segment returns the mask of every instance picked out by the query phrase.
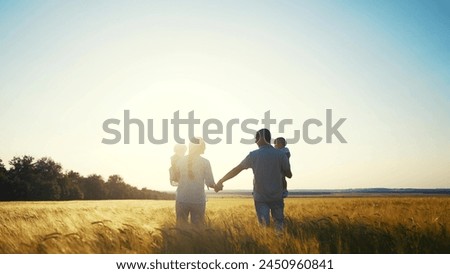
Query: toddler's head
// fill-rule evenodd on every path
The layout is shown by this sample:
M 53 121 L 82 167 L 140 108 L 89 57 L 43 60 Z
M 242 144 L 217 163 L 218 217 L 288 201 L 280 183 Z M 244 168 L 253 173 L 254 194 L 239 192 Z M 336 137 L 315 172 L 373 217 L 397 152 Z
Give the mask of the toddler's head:
M 275 148 L 280 149 L 280 148 L 284 148 L 286 146 L 286 142 L 285 138 L 281 137 L 279 137 L 275 139 L 274 142 Z
M 187 148 L 185 144 L 176 144 L 174 147 L 174 153 L 179 156 L 184 156 L 186 152 Z

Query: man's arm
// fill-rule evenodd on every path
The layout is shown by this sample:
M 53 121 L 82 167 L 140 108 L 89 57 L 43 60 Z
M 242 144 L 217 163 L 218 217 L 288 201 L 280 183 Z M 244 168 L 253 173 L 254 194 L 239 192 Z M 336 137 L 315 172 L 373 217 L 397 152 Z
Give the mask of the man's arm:
M 292 173 L 290 169 L 287 171 L 285 171 L 284 175 L 288 178 L 292 178 Z
M 245 169 L 245 167 L 241 164 L 239 164 L 228 172 L 222 179 L 220 179 L 216 185 L 215 190 L 217 192 L 223 189 L 223 183 L 228 180 L 234 177 L 240 173 L 241 171 Z

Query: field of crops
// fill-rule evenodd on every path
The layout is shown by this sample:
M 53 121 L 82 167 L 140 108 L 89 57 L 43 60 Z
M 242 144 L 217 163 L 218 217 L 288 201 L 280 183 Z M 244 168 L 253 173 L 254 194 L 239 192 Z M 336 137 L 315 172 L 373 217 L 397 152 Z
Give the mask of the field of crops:
M 390 253 L 450 253 L 450 196 L 439 197 L 418 196 L 414 197 L 343 197 L 289 198 L 285 200 L 286 225 L 283 234 L 277 233 L 271 228 L 262 228 L 257 224 L 252 198 L 210 198 L 207 204 L 207 225 L 202 228 L 180 228 L 175 226 L 174 201 L 128 200 L 52 202 L 10 202 L 0 203 L 0 253 L 204 253 Z

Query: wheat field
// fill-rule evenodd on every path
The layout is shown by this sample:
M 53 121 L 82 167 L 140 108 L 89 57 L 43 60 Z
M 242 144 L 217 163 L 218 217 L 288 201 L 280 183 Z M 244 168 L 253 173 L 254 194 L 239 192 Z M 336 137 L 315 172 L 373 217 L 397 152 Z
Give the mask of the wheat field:
M 365 254 L 382 253 L 386 254 L 399 253 L 450 253 L 450 197 L 413 196 L 409 197 L 311 197 L 289 198 L 285 200 L 285 231 L 279 234 L 272 228 L 264 228 L 259 226 L 256 220 L 252 198 L 210 198 L 207 204 L 207 225 L 201 228 L 185 227 L 175 227 L 174 201 L 129 200 L 49 202 L 0 202 L 0 254 L 17 253 L 85 254 L 136 253 L 205 253 L 210 254 L 239 253 L 324 253 Z

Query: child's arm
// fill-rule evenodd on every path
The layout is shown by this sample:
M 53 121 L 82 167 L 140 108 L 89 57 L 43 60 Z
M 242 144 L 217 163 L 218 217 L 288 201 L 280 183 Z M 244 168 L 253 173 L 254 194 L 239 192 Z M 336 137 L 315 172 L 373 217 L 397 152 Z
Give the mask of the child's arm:
M 289 159 L 291 155 L 290 152 L 290 150 L 286 147 L 285 146 L 285 151 L 288 158 Z

